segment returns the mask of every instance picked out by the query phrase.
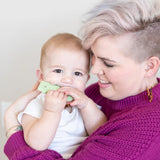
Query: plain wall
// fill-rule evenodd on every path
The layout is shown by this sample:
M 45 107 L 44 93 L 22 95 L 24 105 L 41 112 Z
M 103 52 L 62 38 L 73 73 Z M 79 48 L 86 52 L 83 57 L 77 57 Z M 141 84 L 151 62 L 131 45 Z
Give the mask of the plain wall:
M 77 35 L 79 30 L 82 25 L 82 21 L 86 18 L 85 14 L 100 0 L 13 0 L 15 1 L 8 0 L 0 1 L 0 52 L 1 56 L 0 61 L 0 102 L 6 101 L 11 102 L 24 93 L 30 89 L 36 80 L 36 70 L 39 66 L 40 50 L 44 42 L 53 35 L 57 33 L 63 32 L 67 32 L 72 33 Z M 4 144 L 6 140 L 4 134 L 4 129 L 2 125 L 3 108 L 0 105 L 0 125 L 0 159 L 6 160 L 3 151 Z M 89 82 L 90 84 L 96 79 L 92 78 Z

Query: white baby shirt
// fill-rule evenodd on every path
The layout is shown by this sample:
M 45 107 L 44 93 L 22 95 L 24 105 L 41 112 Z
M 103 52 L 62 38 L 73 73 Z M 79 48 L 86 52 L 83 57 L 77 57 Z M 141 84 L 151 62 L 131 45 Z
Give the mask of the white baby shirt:
M 72 107 L 72 112 L 70 113 L 67 109 L 67 108 L 62 111 L 61 119 L 55 136 L 53 140 L 48 149 L 51 149 L 56 151 L 60 153 L 65 159 L 69 158 L 76 149 L 81 143 L 83 141 L 86 139 L 87 135 L 84 125 L 83 120 L 80 113 L 78 108 L 76 107 Z M 40 118 L 43 112 L 45 98 L 45 94 L 41 93 L 38 97 L 30 102 L 24 111 L 24 112 L 19 114 L 18 117 L 19 122 L 21 123 L 21 119 L 23 114 L 25 113 L 30 115 L 36 118 Z

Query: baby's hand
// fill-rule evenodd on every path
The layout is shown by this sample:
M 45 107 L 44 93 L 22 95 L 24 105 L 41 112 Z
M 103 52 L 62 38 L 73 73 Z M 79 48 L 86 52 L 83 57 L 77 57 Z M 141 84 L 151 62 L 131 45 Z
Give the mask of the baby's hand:
M 67 96 L 64 92 L 58 91 L 60 90 L 55 91 L 51 90 L 53 91 L 49 91 L 46 95 L 44 109 L 45 107 L 45 110 L 52 112 L 61 113 L 63 109 L 64 109 L 66 104 Z
M 88 105 L 88 104 L 91 100 L 82 92 L 75 88 L 67 87 L 63 87 L 58 90 L 66 93 L 66 95 L 71 95 L 73 97 L 73 101 L 69 103 L 71 106 L 76 106 L 80 109 L 82 109 Z

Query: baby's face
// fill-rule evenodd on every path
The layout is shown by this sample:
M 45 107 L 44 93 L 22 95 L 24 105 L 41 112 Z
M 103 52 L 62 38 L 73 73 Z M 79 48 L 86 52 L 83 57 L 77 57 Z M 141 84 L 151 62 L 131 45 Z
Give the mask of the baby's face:
M 44 81 L 49 82 L 52 84 L 56 84 L 60 86 L 67 86 L 71 87 L 76 88 L 81 91 L 84 91 L 89 75 L 89 56 L 85 52 L 81 50 L 63 49 L 54 49 L 54 52 L 51 48 L 47 53 L 46 59 L 43 65 L 42 78 Z

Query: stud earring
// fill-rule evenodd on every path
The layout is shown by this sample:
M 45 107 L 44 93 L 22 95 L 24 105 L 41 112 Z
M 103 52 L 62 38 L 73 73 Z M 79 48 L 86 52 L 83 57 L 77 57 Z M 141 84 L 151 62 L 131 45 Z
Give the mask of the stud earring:
M 153 97 L 152 92 L 152 87 L 148 88 L 147 86 L 147 90 L 148 98 L 149 102 L 152 102 Z

